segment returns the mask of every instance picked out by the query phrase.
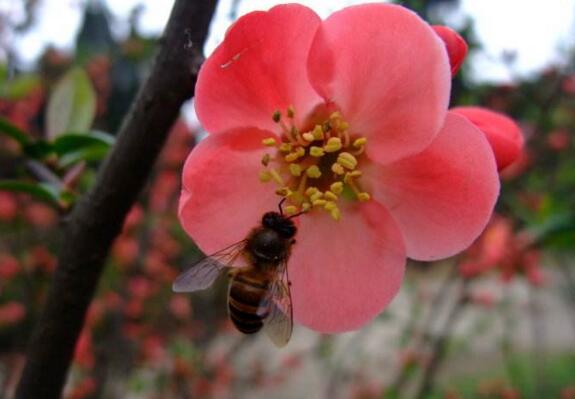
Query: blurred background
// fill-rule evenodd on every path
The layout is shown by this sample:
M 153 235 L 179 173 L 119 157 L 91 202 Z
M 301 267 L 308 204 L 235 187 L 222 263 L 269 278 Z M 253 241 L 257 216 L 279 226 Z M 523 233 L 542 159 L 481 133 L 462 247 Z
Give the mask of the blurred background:
M 434 263 L 410 263 L 402 291 L 387 310 L 360 331 L 333 336 L 321 335 L 297 325 L 288 347 L 278 351 L 263 335 L 244 337 L 227 321 L 225 280 L 212 289 L 189 296 L 170 292 L 173 278 L 200 255 L 179 226 L 176 215 L 180 170 L 187 154 L 203 134 L 190 104 L 185 105 L 147 188 L 131 212 L 114 247 L 79 341 L 65 397 L 69 399 L 96 398 L 539 398 L 575 399 L 575 0 L 524 1 L 516 0 L 399 0 L 433 24 L 446 24 L 459 31 L 470 44 L 471 52 L 453 84 L 452 105 L 479 104 L 512 116 L 521 126 L 527 144 L 521 157 L 502 172 L 502 194 L 487 230 L 470 249 L 453 258 Z M 100 163 L 115 141 L 114 134 L 149 69 L 160 33 L 169 15 L 171 2 L 131 0 L 110 1 L 0 0 L 0 398 L 11 398 L 25 360 L 25 346 L 42 305 L 56 261 L 59 225 L 78 197 L 91 186 Z M 206 47 L 208 55 L 221 40 L 228 25 L 243 13 L 272 6 L 276 1 L 221 0 Z M 302 1 L 324 17 L 338 9 L 361 1 L 307 1 Z

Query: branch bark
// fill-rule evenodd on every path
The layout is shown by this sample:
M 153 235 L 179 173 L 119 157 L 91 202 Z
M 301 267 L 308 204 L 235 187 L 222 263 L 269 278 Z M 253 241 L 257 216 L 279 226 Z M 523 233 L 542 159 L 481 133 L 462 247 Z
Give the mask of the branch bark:
M 92 190 L 79 201 L 64 225 L 58 265 L 43 313 L 33 332 L 28 351 L 27 362 L 16 392 L 16 399 L 60 398 L 72 358 L 76 342 L 83 325 L 86 311 L 93 297 L 111 245 L 120 232 L 124 219 L 146 182 L 171 126 L 177 117 L 184 101 L 193 96 L 196 77 L 203 58 L 202 49 L 216 5 L 218 0 L 176 0 L 162 39 L 160 49 L 149 77 L 141 89 L 120 129 L 117 142 L 107 160 L 101 169 Z

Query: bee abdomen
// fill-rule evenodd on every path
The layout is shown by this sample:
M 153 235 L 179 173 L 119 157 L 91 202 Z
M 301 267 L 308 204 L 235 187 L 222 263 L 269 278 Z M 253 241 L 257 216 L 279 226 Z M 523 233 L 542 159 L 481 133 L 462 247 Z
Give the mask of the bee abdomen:
M 268 315 L 262 312 L 262 302 L 266 295 L 268 289 L 269 283 L 266 279 L 259 279 L 250 273 L 238 273 L 231 282 L 228 303 L 230 318 L 238 330 L 246 334 L 256 333 L 262 328 L 264 319 Z

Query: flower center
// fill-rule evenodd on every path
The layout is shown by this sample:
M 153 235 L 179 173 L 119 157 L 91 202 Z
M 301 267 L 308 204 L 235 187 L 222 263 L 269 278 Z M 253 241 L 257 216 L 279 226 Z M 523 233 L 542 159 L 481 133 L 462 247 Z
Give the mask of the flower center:
M 294 124 L 294 108 L 289 107 L 283 116 L 279 110 L 273 114 L 273 119 L 281 129 L 280 140 L 275 137 L 265 138 L 261 144 L 276 151 L 264 155 L 261 162 L 264 168 L 260 173 L 260 180 L 265 183 L 274 182 L 278 187 L 275 191 L 289 203 L 284 209 L 287 215 L 317 209 L 322 209 L 330 214 L 333 219 L 339 220 L 341 216 L 340 206 L 342 200 L 353 200 L 366 201 L 370 199 L 370 194 L 361 190 L 359 180 L 362 174 L 358 167 L 367 142 L 366 138 L 350 133 L 348 124 L 339 112 L 332 112 L 327 118 L 320 118 L 319 123 L 312 124 L 309 129 L 300 130 Z

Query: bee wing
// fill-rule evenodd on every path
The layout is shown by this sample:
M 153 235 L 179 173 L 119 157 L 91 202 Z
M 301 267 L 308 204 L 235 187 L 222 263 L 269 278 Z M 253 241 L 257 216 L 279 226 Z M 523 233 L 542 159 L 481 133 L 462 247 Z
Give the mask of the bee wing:
M 268 295 L 265 301 L 267 316 L 264 322 L 264 330 L 273 343 L 278 347 L 283 347 L 289 342 L 293 329 L 292 300 L 291 302 L 290 284 L 287 271 L 287 262 L 282 262 L 275 279 L 270 287 Z
M 218 276 L 225 270 L 231 267 L 244 248 L 246 240 L 234 244 L 200 260 L 194 264 L 187 270 L 177 277 L 172 286 L 173 292 L 191 292 L 205 289 L 211 286 Z

